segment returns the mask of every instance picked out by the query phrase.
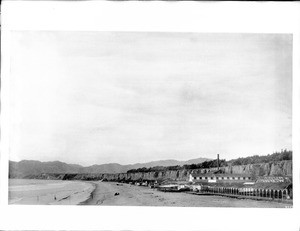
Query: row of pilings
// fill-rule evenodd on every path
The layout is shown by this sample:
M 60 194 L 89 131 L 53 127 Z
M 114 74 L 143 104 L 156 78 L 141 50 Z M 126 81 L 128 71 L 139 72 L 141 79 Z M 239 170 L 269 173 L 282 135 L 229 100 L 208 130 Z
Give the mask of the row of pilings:
M 244 188 L 224 187 L 213 187 L 210 186 L 206 187 L 202 187 L 200 191 L 201 192 L 213 194 L 219 194 L 230 195 L 255 198 L 277 200 L 291 200 L 292 198 L 292 191 L 287 189 L 270 189 L 250 188 Z

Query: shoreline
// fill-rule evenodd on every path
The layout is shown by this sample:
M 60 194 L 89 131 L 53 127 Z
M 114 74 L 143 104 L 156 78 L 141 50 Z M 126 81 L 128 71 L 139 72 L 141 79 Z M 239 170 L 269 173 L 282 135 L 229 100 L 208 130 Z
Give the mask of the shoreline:
M 91 182 L 85 181 L 76 181 L 54 180 L 25 179 L 15 179 L 9 183 L 9 191 L 8 204 L 11 205 L 78 205 L 85 202 L 91 197 L 91 193 L 95 190 L 96 184 Z
M 89 201 L 93 199 L 93 195 L 97 188 L 97 184 L 94 182 L 90 182 L 86 181 L 86 182 L 91 184 L 92 186 L 93 184 L 93 190 L 90 192 L 88 197 L 84 200 L 76 204 L 79 205 L 86 205 Z
M 42 184 L 33 181 L 25 185 L 12 183 L 16 189 L 8 192 L 14 194 L 9 200 L 9 204 L 29 204 L 70 205 L 89 205 L 136 206 L 165 206 L 188 207 L 242 207 L 253 208 L 257 207 L 282 208 L 289 208 L 293 206 L 293 200 L 289 201 L 267 200 L 262 200 L 258 198 L 236 197 L 229 195 L 220 195 L 190 192 L 182 192 L 176 193 L 159 191 L 159 190 L 143 186 L 138 186 L 124 183 L 95 181 L 79 181 L 59 180 L 60 181 L 43 180 Z M 57 186 L 51 189 L 51 185 Z M 67 189 L 73 191 L 68 193 Z M 63 185 L 67 185 L 67 188 L 63 187 Z M 53 201 L 53 197 L 58 198 Z M 19 198 L 17 194 L 21 194 Z M 58 187 L 59 186 L 62 182 L 62 186 Z M 25 197 L 22 196 L 24 192 Z M 37 186 L 37 189 L 33 188 Z

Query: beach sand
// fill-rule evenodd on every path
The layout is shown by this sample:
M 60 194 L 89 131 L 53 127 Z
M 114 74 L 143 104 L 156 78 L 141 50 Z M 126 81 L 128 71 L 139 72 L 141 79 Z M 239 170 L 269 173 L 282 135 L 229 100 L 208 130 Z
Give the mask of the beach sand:
M 9 187 L 9 204 L 16 204 L 39 205 L 76 205 L 87 200 L 95 189 L 95 185 L 91 182 L 75 181 L 44 180 L 17 179 L 11 179 Z
M 161 192 L 147 187 L 125 184 L 109 182 L 93 182 L 96 184 L 96 188 L 92 195 L 92 197 L 83 204 L 93 205 L 138 206 L 166 206 L 189 207 L 226 207 L 271 208 L 283 208 L 287 206 L 287 204 L 277 202 L 259 201 L 247 199 L 237 199 L 228 197 L 195 195 L 184 193 Z M 119 193 L 119 195 L 115 195 L 115 193 Z

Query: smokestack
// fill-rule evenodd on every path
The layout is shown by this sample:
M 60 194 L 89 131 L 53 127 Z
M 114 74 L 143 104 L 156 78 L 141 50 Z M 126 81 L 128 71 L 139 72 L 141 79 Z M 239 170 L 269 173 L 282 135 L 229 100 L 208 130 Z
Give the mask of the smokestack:
M 219 170 L 219 154 L 217 154 L 217 170 Z

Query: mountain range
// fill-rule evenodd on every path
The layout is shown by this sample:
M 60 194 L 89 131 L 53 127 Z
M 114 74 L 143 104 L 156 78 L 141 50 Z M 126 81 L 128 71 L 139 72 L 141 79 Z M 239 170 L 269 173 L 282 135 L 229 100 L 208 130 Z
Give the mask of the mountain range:
M 60 161 L 44 162 L 33 160 L 23 160 L 19 162 L 9 161 L 9 177 L 12 178 L 23 177 L 29 175 L 36 175 L 44 173 L 60 173 L 58 174 L 67 173 L 122 173 L 126 172 L 131 169 L 134 169 L 146 167 L 146 168 L 158 166 L 170 166 L 190 164 L 194 164 L 201 163 L 211 159 L 205 158 L 198 158 L 185 161 L 180 161 L 171 159 L 167 160 L 161 160 L 144 163 L 139 163 L 126 165 L 122 165 L 117 163 L 111 163 L 98 165 L 94 165 L 86 167 L 80 165 L 74 164 L 68 164 Z

